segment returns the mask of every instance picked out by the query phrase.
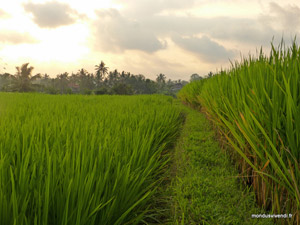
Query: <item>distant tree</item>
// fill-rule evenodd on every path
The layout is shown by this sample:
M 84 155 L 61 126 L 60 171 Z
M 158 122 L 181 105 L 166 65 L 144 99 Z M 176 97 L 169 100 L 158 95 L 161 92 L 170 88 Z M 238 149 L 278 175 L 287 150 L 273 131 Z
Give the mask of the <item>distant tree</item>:
M 122 71 L 120 74 L 116 68 L 113 72 L 108 72 L 108 68 L 102 60 L 101 63 L 95 66 L 96 74 L 90 73 L 84 69 L 80 69 L 77 73 L 72 73 L 70 77 L 67 72 L 57 75 L 55 79 L 46 74 L 37 74 L 32 76 L 33 67 L 29 67 L 29 63 L 25 63 L 20 67 L 16 67 L 17 71 L 16 75 L 4 74 L 0 74 L 0 90 L 5 91 L 18 91 L 22 92 L 31 91 L 35 91 L 53 94 L 67 94 L 71 93 L 92 94 L 92 93 L 99 94 L 120 94 L 124 95 L 135 94 L 149 94 L 158 93 L 168 95 L 175 96 L 176 92 L 185 85 L 186 81 L 176 80 L 178 81 L 173 81 L 169 78 L 166 82 L 166 76 L 161 73 L 156 77 L 156 82 L 145 78 L 143 74 L 136 75 Z M 191 79 L 198 79 L 199 75 L 195 74 Z
M 56 80 L 57 80 L 60 93 L 60 94 L 64 94 L 69 92 L 68 87 L 69 89 L 68 84 L 68 73 L 67 72 L 57 75 Z
M 5 74 L 0 74 L 0 90 L 3 91 L 8 91 L 12 89 L 13 82 L 15 79 L 16 78 L 12 75 L 8 73 L 3 73 Z
M 167 92 L 166 81 L 166 76 L 164 74 L 160 73 L 161 74 L 157 75 L 156 80 L 158 89 L 158 93 L 165 94 Z
M 159 83 L 165 83 L 166 79 L 166 76 L 164 74 L 160 73 L 161 74 L 157 75 L 156 81 Z
M 146 87 L 145 76 L 141 74 L 137 75 L 131 75 L 130 79 L 131 83 L 130 84 L 134 90 L 134 93 L 137 94 L 145 94 L 147 88 Z
M 167 83 L 165 83 L 169 86 L 171 86 L 173 83 L 171 79 L 168 79 Z
M 34 91 L 40 92 L 44 92 L 45 87 L 42 82 L 43 81 L 42 79 L 42 75 L 39 73 L 31 77 L 31 86 Z
M 44 74 L 37 74 L 32 77 L 32 84 L 35 91 L 51 94 L 58 94 L 59 92 L 58 87 L 59 89 L 59 86 L 57 78 L 52 78 L 46 73 Z
M 41 79 L 40 77 L 41 82 L 40 83 L 45 87 L 49 86 L 50 85 L 50 81 L 51 79 L 49 75 L 47 74 L 41 75 Z
M 186 85 L 190 82 L 183 80 L 182 80 L 181 83 L 184 87 Z
M 144 94 L 152 94 L 157 93 L 158 87 L 157 88 L 157 83 L 152 80 L 148 79 L 146 79 L 145 82 L 145 87 Z
M 42 75 L 39 73 L 31 77 L 31 80 L 37 80 L 42 78 Z
M 91 94 L 93 89 L 94 89 L 95 85 L 94 80 L 94 75 L 89 73 L 88 72 L 88 71 L 82 68 L 78 71 L 79 85 L 80 92 L 84 94 Z
M 127 84 L 123 83 L 118 83 L 120 84 L 115 84 L 112 89 L 112 90 L 114 94 L 123 95 L 132 95 L 134 92 L 131 86 Z
M 25 92 L 31 91 L 33 90 L 31 86 L 31 75 L 34 68 L 35 67 L 28 67 L 29 63 L 25 63 L 20 67 L 16 67 L 17 71 L 15 78 L 16 78 L 14 88 L 16 91 Z
M 127 77 L 127 73 L 126 75 L 125 71 L 122 71 L 120 75 L 120 78 L 123 82 Z
M 101 87 L 96 89 L 94 92 L 96 95 L 104 95 L 111 94 L 111 92 L 109 88 L 104 86 Z
M 106 74 L 108 74 L 108 67 L 106 67 L 104 62 L 102 60 L 101 63 L 99 65 L 95 65 L 96 75 L 96 83 L 97 87 L 99 87 L 101 83 L 101 81 L 103 81 L 105 77 Z
M 0 76 L 5 79 L 9 79 L 13 77 L 14 76 L 8 73 L 5 73 Z
M 69 75 L 69 86 L 71 89 L 73 93 L 79 93 L 80 91 L 80 77 L 78 73 L 73 73 L 73 71 L 70 77 Z
M 115 83 L 116 85 L 116 83 L 120 77 L 120 75 L 118 71 L 116 70 L 118 69 L 113 70 L 115 71 L 109 72 L 108 79 L 108 84 L 110 87 L 114 85 Z
M 209 78 L 211 78 L 213 75 L 214 74 L 210 71 L 207 76 Z
M 199 80 L 204 79 L 196 73 L 195 73 L 191 75 L 190 78 L 190 82 L 197 80 Z

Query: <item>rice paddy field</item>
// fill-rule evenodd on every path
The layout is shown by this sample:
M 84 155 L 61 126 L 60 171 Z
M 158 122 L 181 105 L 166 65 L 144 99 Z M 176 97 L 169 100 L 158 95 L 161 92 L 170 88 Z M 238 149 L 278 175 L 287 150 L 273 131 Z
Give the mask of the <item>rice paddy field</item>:
M 271 214 L 286 214 L 288 218 L 274 220 L 275 224 L 300 224 L 300 70 L 300 49 L 295 42 L 287 49 L 283 42 L 277 47 L 273 46 L 269 55 L 264 54 L 262 49 L 256 57 L 250 56 L 232 64 L 232 68 L 220 72 L 212 77 L 192 82 L 184 87 L 178 94 L 179 100 L 189 106 L 204 113 L 213 126 L 214 132 L 209 128 L 202 115 L 183 106 L 178 100 L 162 95 L 127 96 L 112 96 L 52 95 L 28 93 L 0 93 L 0 225 L 97 225 L 142 224 L 249 224 L 273 224 L 270 220 L 249 220 L 252 212 L 267 212 Z M 226 158 L 228 154 L 239 172 L 237 177 Z M 241 179 L 245 185 L 242 189 L 237 188 L 237 179 Z M 254 207 L 256 202 L 263 210 Z M 171 167 L 172 155 L 175 162 Z M 254 198 L 249 195 L 248 190 L 253 194 Z M 219 146 L 225 151 L 221 153 Z M 163 209 L 159 211 L 159 203 Z
M 255 191 L 257 203 L 274 214 L 292 214 L 292 219 L 278 220 L 276 224 L 300 224 L 300 168 L 299 164 L 300 154 L 300 50 L 295 41 L 290 48 L 285 47 L 283 42 L 277 47 L 272 46 L 271 55 L 266 55 L 261 51 L 256 57 L 250 56 L 232 64 L 232 68 L 221 72 L 210 78 L 190 83 L 181 90 L 178 96 L 184 103 L 204 111 L 219 133 L 219 140 L 226 149 L 230 152 L 231 156 L 235 161 L 246 183 Z
M 168 160 L 167 148 L 174 142 L 184 118 L 179 109 L 173 106 L 173 98 L 164 96 L 56 96 L 37 94 L 0 93 L 0 224 L 11 225 L 52 225 L 135 224 L 140 222 L 144 219 L 144 215 L 151 212 L 151 199 L 156 190 L 157 185 L 161 182 L 163 170 Z

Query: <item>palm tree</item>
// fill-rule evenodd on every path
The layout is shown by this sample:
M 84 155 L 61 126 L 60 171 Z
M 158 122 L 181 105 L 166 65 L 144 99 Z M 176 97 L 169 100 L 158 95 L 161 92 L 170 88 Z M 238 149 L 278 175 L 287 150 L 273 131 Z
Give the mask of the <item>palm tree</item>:
M 163 83 L 164 84 L 166 80 L 166 76 L 164 74 L 160 73 L 161 74 L 157 75 L 156 81 L 159 83 Z
M 43 77 L 43 79 L 49 79 L 50 77 L 46 72 Z
M 78 75 L 79 79 L 80 89 L 82 93 L 91 93 L 94 88 L 94 76 L 93 74 L 89 74 L 88 71 L 82 68 L 82 69 L 78 71 Z
M 161 74 L 157 75 L 156 81 L 158 86 L 158 89 L 159 93 L 163 93 L 165 88 L 166 78 L 166 76 L 164 74 L 160 73 Z
M 101 86 L 100 85 L 100 83 L 104 78 L 107 73 L 108 75 L 108 67 L 106 67 L 104 62 L 102 60 L 101 63 L 99 65 L 95 65 L 96 75 L 97 87 Z
M 109 86 L 112 86 L 116 83 L 120 76 L 119 77 L 119 73 L 116 68 L 113 72 L 109 72 L 108 77 L 108 82 Z
M 68 84 L 68 78 L 69 80 L 68 73 L 67 72 L 57 75 L 56 80 L 57 80 L 59 89 L 61 94 L 63 94 L 67 92 Z
M 15 87 L 17 91 L 23 92 L 27 92 L 32 90 L 31 83 L 31 75 L 34 68 L 35 67 L 28 67 L 29 63 L 25 63 L 20 67 L 16 67 L 17 71 L 16 78 L 16 82 Z

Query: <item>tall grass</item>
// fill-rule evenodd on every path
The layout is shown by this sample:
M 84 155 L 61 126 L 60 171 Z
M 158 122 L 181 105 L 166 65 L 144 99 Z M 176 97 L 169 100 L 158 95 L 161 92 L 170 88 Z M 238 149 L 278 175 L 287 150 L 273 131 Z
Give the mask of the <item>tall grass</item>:
M 163 152 L 169 143 L 173 142 L 181 122 L 181 113 L 177 108 L 173 107 L 171 98 L 162 96 L 54 96 L 31 94 L 20 94 L 0 93 L 0 224 L 7 225 L 53 225 L 134 224 L 140 222 L 149 210 L 148 202 L 160 180 L 160 174 L 168 159 Z
M 300 153 L 300 49 L 296 44 L 296 39 L 291 47 L 285 48 L 283 41 L 276 49 L 272 43 L 271 55 L 267 56 L 261 50 L 257 57 L 250 56 L 239 62 L 235 62 L 230 70 L 221 72 L 211 78 L 191 83 L 182 89 L 178 97 L 185 102 L 195 102 L 203 107 L 211 119 L 225 138 L 227 142 L 239 155 L 239 165 L 243 173 L 256 192 L 258 203 L 271 210 L 275 213 L 292 213 L 294 217 L 290 220 L 279 220 L 283 223 L 287 222 L 300 224 L 300 196 L 299 192 L 300 182 L 300 169 L 299 165 Z M 200 90 L 194 90 L 197 85 Z

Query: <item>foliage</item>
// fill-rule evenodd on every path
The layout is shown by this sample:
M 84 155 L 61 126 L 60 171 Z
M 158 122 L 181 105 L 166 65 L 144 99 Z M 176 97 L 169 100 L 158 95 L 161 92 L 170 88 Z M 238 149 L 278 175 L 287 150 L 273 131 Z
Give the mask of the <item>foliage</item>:
M 119 84 L 114 85 L 112 89 L 113 92 L 118 95 L 132 95 L 133 93 L 133 88 L 132 90 L 131 86 L 128 85 L 123 83 L 119 83 Z
M 32 77 L 32 75 L 31 75 L 34 68 L 32 67 L 28 67 L 29 63 L 25 63 L 20 67 L 16 67 L 17 71 L 15 78 L 16 78 L 13 87 L 13 89 L 18 91 L 21 92 L 27 92 L 32 91 L 31 83 L 30 81 Z
M 199 105 L 203 107 L 231 148 L 235 150 L 238 155 L 232 153 L 246 179 L 246 183 L 251 184 L 256 193 L 258 203 L 276 214 L 293 213 L 293 218 L 289 222 L 299 222 L 300 198 L 300 168 L 299 163 L 300 153 L 300 50 L 295 41 L 290 48 L 284 48 L 283 41 L 276 49 L 273 45 L 269 56 L 264 55 L 261 49 L 257 59 L 251 56 L 247 59 L 243 59 L 240 63 L 236 62 L 229 71 L 222 71 L 218 74 L 202 81 L 193 82 L 182 89 L 178 96 L 185 102 L 194 105 Z
M 233 166 L 228 156 L 221 149 L 215 138 L 215 134 L 209 122 L 202 113 L 184 106 L 185 122 L 180 136 L 176 144 L 170 173 L 171 183 L 166 194 L 171 209 L 169 221 L 162 224 L 224 224 L 232 225 L 261 224 L 273 224 L 271 219 L 252 219 L 251 214 L 268 214 L 256 206 L 254 193 L 242 186 L 239 181 L 238 171 Z
M 97 95 L 105 95 L 110 94 L 110 90 L 109 89 L 105 87 L 102 87 L 97 89 L 93 92 Z
M 70 75 L 66 72 L 58 75 L 54 78 L 50 78 L 48 74 L 37 74 L 31 77 L 33 67 L 28 68 L 28 63 L 21 66 L 21 68 L 17 67 L 18 70 L 15 76 L 6 73 L 1 75 L 0 76 L 0 90 L 4 91 L 35 92 L 40 92 L 52 94 L 90 94 L 94 93 L 98 95 L 101 94 L 151 94 L 158 93 L 173 96 L 187 83 L 181 80 L 175 81 L 169 80 L 166 84 L 166 76 L 163 74 L 158 75 L 158 78 L 156 82 L 146 78 L 142 74 L 136 75 L 122 71 L 121 73 L 116 69 L 113 71 L 108 71 L 108 68 L 102 60 L 101 63 L 95 66 L 95 74 L 89 72 L 83 68 Z M 120 87 L 120 91 L 116 89 Z M 22 76 L 18 74 L 24 74 Z
M 105 76 L 108 72 L 108 67 L 106 67 L 104 62 L 102 60 L 101 63 L 99 65 L 95 65 L 96 75 L 97 87 L 100 87 L 101 83 L 101 82 L 105 77 Z
M 172 98 L 165 96 L 74 96 L 56 96 L 36 94 L 0 93 L 1 122 L 0 127 L 0 218 L 1 224 L 9 225 L 13 224 L 24 225 L 30 224 L 49 225 L 98 224 L 107 225 L 120 224 L 135 224 L 142 221 L 146 213 L 151 214 L 151 210 L 147 204 L 156 191 L 156 186 L 162 181 L 161 173 L 169 157 L 164 152 L 168 145 L 174 141 L 178 133 L 182 118 L 180 110 L 172 105 Z
M 201 76 L 196 73 L 194 74 L 192 74 L 190 78 L 190 82 L 197 80 L 199 80 L 203 79 Z

